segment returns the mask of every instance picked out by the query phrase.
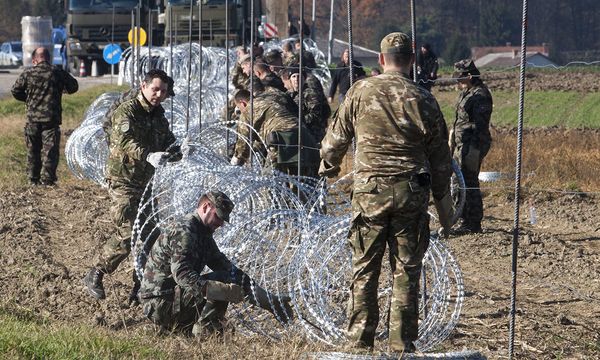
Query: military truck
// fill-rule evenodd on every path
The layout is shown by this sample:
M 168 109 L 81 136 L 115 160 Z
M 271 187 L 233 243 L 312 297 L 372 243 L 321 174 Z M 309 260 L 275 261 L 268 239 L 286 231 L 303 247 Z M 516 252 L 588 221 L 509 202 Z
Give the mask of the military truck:
M 229 0 L 229 38 L 226 34 L 226 0 L 202 0 L 202 33 L 203 45 L 224 47 L 228 37 L 230 46 L 248 43 L 250 39 L 249 33 L 251 28 L 250 15 L 250 0 Z M 161 20 L 164 24 L 165 34 L 164 32 L 165 45 L 169 45 L 170 29 L 172 29 L 173 42 L 177 44 L 189 41 L 189 28 L 190 0 L 170 0 L 171 8 L 167 6 L 169 0 L 163 0 L 164 12 L 161 16 Z M 199 17 L 198 2 L 193 0 L 194 6 L 192 24 L 192 41 L 199 41 Z M 255 0 L 255 14 L 261 14 L 261 0 Z M 171 17 L 173 21 L 172 28 L 170 22 Z
M 140 19 L 141 26 L 147 30 L 148 11 L 149 7 L 156 8 L 156 0 L 65 0 L 65 7 L 67 18 L 65 26 L 67 31 L 66 52 L 68 70 L 73 74 L 79 74 L 81 63 L 83 63 L 87 74 L 90 74 L 92 62 L 96 60 L 99 75 L 110 72 L 110 66 L 103 59 L 103 50 L 113 40 L 124 49 L 129 47 L 128 34 L 132 27 L 132 11 L 141 2 Z M 157 34 L 162 34 L 162 29 L 159 30 L 158 26 L 153 26 Z M 152 17 L 157 24 L 156 14 Z M 155 36 L 155 42 L 160 44 Z M 113 30 L 113 18 L 114 20 L 114 34 Z

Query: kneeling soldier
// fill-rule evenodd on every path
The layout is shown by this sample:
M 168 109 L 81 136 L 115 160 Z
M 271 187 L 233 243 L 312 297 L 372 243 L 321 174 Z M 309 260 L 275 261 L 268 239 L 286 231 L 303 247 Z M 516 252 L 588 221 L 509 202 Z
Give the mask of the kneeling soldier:
M 289 297 L 273 295 L 260 287 L 241 270 L 236 267 L 218 248 L 212 236 L 213 232 L 227 221 L 235 204 L 221 191 L 211 191 L 201 197 L 196 210 L 163 234 L 154 245 L 146 264 L 139 294 L 145 316 L 166 331 L 178 330 L 189 331 L 196 335 L 223 331 L 224 316 L 229 302 L 239 302 L 245 299 L 253 304 L 269 311 L 281 322 L 287 322 L 293 319 L 293 312 L 289 303 Z M 214 272 L 202 274 L 206 265 Z

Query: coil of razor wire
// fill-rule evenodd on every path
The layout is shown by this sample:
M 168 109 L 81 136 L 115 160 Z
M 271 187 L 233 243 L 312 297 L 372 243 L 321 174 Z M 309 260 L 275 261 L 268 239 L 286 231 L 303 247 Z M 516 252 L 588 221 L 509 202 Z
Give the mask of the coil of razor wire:
M 346 305 L 351 272 L 351 256 L 346 240 L 350 224 L 348 197 L 343 189 L 344 181 L 327 186 L 318 181 L 290 176 L 275 171 L 263 174 L 257 164 L 253 169 L 231 166 L 222 152 L 224 140 L 228 138 L 224 130 L 235 131 L 219 124 L 203 129 L 199 143 L 190 145 L 181 161 L 166 164 L 158 168 L 144 195 L 133 230 L 132 247 L 135 268 L 139 276 L 143 276 L 143 267 L 149 246 L 165 227 L 193 210 L 200 195 L 212 189 L 224 191 L 236 204 L 229 223 L 216 231 L 214 235 L 219 247 L 235 264 L 272 293 L 290 295 L 294 313 L 277 315 L 298 319 L 285 329 L 332 344 L 345 340 Z M 430 247 L 425 258 L 429 295 L 421 309 L 427 308 L 427 313 L 420 325 L 420 336 L 417 345 L 421 350 L 429 349 L 445 339 L 456 325 L 463 301 L 463 282 L 459 267 L 445 243 L 433 234 Z M 278 338 L 283 329 L 271 315 L 246 303 L 232 307 L 238 322 L 245 331 Z M 379 290 L 380 307 L 386 308 L 391 292 L 390 281 Z M 316 199 L 305 204 L 290 184 L 300 189 L 305 199 Z M 383 322 L 378 331 L 383 339 L 387 336 Z
M 350 207 L 346 192 L 347 178 L 329 186 L 312 178 L 299 178 L 261 169 L 262 154 L 252 152 L 256 161 L 251 168 L 230 166 L 225 152 L 239 135 L 236 127 L 248 125 L 218 123 L 227 96 L 223 90 L 227 86 L 220 75 L 225 54 L 221 49 L 207 49 L 192 45 L 191 52 L 203 51 L 203 65 L 193 65 L 188 73 L 184 62 L 189 58 L 190 45 L 180 45 L 171 53 L 166 48 L 153 48 L 150 56 L 143 50 L 141 71 L 146 71 L 149 63 L 154 68 L 170 70 L 169 58 L 173 55 L 173 69 L 176 96 L 164 102 L 164 109 L 173 108 L 173 131 L 180 140 L 185 137 L 202 140 L 185 148 L 183 160 L 160 166 L 145 191 L 133 229 L 132 250 L 136 271 L 140 276 L 150 246 L 163 229 L 194 209 L 195 202 L 202 193 L 217 188 L 228 194 L 236 204 L 230 223 L 216 231 L 215 236 L 221 250 L 254 279 L 275 294 L 286 294 L 291 296 L 294 314 L 278 314 L 298 319 L 286 328 L 329 343 L 335 343 L 344 339 L 345 308 L 350 271 L 350 253 L 346 245 Z M 456 325 L 462 303 L 462 278 L 458 265 L 443 242 L 433 235 L 426 259 L 429 298 L 420 307 L 428 311 L 420 327 L 419 349 L 424 350 L 442 341 Z M 90 106 L 81 125 L 67 142 L 67 162 L 75 175 L 103 184 L 105 166 L 108 150 L 102 124 L 105 113 L 119 94 L 105 94 Z M 281 328 L 272 316 L 247 304 L 232 307 L 245 331 L 279 337 Z M 192 127 L 185 133 L 187 96 L 182 79 L 199 76 L 199 71 L 203 71 L 203 129 Z M 380 306 L 387 307 L 390 290 L 389 282 L 380 289 Z M 124 66 L 123 78 L 132 80 L 131 66 Z M 198 105 L 195 101 L 190 107 L 190 117 L 198 116 Z M 196 88 L 191 88 L 191 101 L 199 98 Z M 385 326 L 380 325 L 380 337 L 386 337 Z M 253 131 L 253 138 L 261 140 L 257 133 Z M 132 57 L 126 54 L 124 64 Z M 168 109 L 165 117 L 171 117 Z

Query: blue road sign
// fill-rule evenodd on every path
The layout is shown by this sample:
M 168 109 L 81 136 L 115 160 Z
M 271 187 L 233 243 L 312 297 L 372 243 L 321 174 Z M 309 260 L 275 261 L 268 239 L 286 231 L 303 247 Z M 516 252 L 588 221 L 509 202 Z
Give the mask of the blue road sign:
M 103 53 L 103 57 L 105 61 L 109 64 L 113 65 L 118 63 L 120 59 L 122 54 L 122 50 L 120 46 L 116 44 L 110 44 L 104 49 Z

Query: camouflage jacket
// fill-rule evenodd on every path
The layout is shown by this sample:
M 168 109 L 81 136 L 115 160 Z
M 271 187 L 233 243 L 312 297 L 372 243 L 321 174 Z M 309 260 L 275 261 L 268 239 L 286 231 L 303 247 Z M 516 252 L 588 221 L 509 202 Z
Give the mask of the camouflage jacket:
M 164 115 L 164 109 L 160 105 L 154 108 L 148 103 L 140 92 L 136 98 L 123 102 L 115 111 L 112 118 L 112 127 L 107 166 L 107 180 L 125 183 L 135 187 L 144 187 L 154 173 L 154 169 L 152 165 L 146 162 L 147 155 L 152 152 L 165 151 L 176 141 L 175 137 L 169 128 L 169 124 Z M 177 151 L 176 147 L 172 147 L 171 151 Z
M 492 95 L 485 84 L 479 83 L 469 89 L 465 89 L 460 93 L 456 107 L 456 116 L 453 128 L 453 136 L 452 143 L 459 145 L 473 145 L 480 150 L 485 149 L 489 149 L 492 139 L 489 129 L 489 125 L 493 107 Z
M 54 67 L 46 62 L 42 62 L 35 66 L 25 69 L 18 78 L 12 88 L 12 93 L 15 99 L 26 102 L 27 110 L 27 121 L 31 123 L 42 122 L 53 123 L 59 126 L 62 122 L 62 108 L 61 99 L 64 92 L 70 94 L 75 93 L 78 89 L 78 82 L 70 74 L 58 67 Z
M 265 88 L 270 87 L 274 88 L 283 92 L 287 91 L 282 80 L 275 74 L 271 72 L 270 71 L 262 80 L 261 78 L 261 82 Z
M 331 114 L 331 110 L 328 102 L 321 85 L 317 78 L 309 74 L 303 90 L 303 119 L 305 127 L 309 130 L 311 134 L 317 143 L 320 143 L 325 135 L 328 123 L 328 119 Z M 288 93 L 294 100 L 299 107 L 299 97 L 297 91 L 289 92 Z
M 113 102 L 108 110 L 105 114 L 102 120 L 102 127 L 104 131 L 108 145 L 110 145 L 110 135 L 112 131 L 112 117 L 115 111 L 123 102 L 131 100 L 137 97 L 140 91 L 139 88 L 131 88 L 121 94 L 118 99 Z
M 234 68 L 231 73 L 231 80 L 233 85 L 236 90 L 247 89 L 248 89 L 249 83 L 249 76 L 248 76 L 244 73 L 240 64 L 238 63 L 237 62 Z
M 418 86 L 404 74 L 397 72 L 386 72 L 378 76 L 364 79 L 356 83 L 348 92 L 344 101 L 334 116 L 322 143 L 321 158 L 332 165 L 339 165 L 353 139 L 356 138 L 356 151 L 354 159 L 354 186 L 368 182 L 373 177 L 399 176 L 407 179 L 419 173 L 431 173 L 433 195 L 439 199 L 448 192 L 451 172 L 451 159 L 447 141 L 447 129 L 437 101 L 429 92 Z
M 270 133 L 277 131 L 288 131 L 297 128 L 298 124 L 297 117 L 297 109 L 294 113 L 295 104 L 288 95 L 278 90 L 269 87 L 266 91 L 254 97 L 253 111 L 254 115 L 253 124 L 249 113 L 251 108 L 248 106 L 247 111 L 243 112 L 240 120 L 252 126 L 263 140 L 267 141 Z M 246 161 L 249 157 L 249 148 L 243 138 L 250 139 L 250 129 L 246 126 L 241 126 L 238 130 L 241 135 L 236 142 L 234 155 L 239 159 Z M 266 153 L 266 149 L 261 146 L 256 144 L 259 139 L 253 139 L 253 147 L 258 150 Z
M 232 281 L 239 283 L 244 273 L 232 264 L 229 260 L 218 248 L 213 238 L 211 230 L 203 224 L 198 214 L 194 212 L 188 215 L 181 221 L 171 226 L 159 238 L 153 246 L 144 269 L 144 273 L 139 293 L 142 299 L 173 294 L 176 284 L 186 293 L 198 298 L 202 298 L 202 286 L 206 282 L 200 278 L 206 266 L 215 271 L 231 272 Z

